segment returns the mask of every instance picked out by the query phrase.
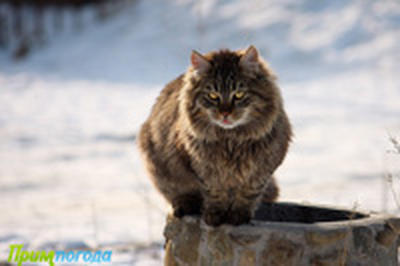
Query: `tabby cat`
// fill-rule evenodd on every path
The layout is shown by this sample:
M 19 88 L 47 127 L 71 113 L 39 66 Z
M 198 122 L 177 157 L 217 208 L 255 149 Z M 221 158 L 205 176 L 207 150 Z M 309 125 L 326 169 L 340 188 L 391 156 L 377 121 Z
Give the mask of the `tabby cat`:
M 201 214 L 203 219 L 208 225 L 217 226 L 223 224 L 237 225 L 249 222 L 256 208 L 261 201 L 271 202 L 275 201 L 279 193 L 273 174 L 285 157 L 291 137 L 291 127 L 284 109 L 280 92 L 275 82 L 275 77 L 253 45 L 246 49 L 237 51 L 221 50 L 203 55 L 193 50 L 191 56 L 191 65 L 187 72 L 166 85 L 157 99 L 149 117 L 140 130 L 139 147 L 153 182 L 173 208 L 175 217 L 194 214 Z

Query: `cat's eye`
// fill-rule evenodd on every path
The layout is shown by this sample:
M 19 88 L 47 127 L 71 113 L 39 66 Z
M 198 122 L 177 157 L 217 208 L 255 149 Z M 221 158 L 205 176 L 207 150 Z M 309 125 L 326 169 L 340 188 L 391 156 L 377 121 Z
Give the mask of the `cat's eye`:
M 209 92 L 208 97 L 209 95 L 209 99 L 210 98 L 213 100 L 215 100 L 219 98 L 217 94 L 213 92 Z
M 240 99 L 244 97 L 243 96 L 246 94 L 242 91 L 239 91 L 235 93 L 234 96 L 236 99 Z

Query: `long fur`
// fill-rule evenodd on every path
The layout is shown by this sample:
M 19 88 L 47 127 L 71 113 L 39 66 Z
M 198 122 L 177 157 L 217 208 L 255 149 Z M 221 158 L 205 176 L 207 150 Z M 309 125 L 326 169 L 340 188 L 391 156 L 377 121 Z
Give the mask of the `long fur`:
M 277 199 L 279 192 L 273 173 L 282 162 L 287 152 L 292 133 L 288 118 L 284 110 L 280 92 L 275 82 L 275 77 L 262 59 L 258 58 L 255 67 L 247 67 L 240 62 L 245 50 L 237 51 L 222 50 L 210 53 L 204 56 L 211 65 L 205 73 L 200 73 L 192 66 L 183 74 L 170 83 L 163 89 L 154 106 L 148 119 L 142 126 L 139 137 L 139 145 L 151 178 L 156 186 L 173 207 L 175 215 L 179 217 L 188 214 L 201 214 L 207 224 L 216 226 L 223 223 L 234 224 L 241 224 L 249 221 L 259 203 L 263 199 L 270 202 Z M 217 123 L 223 103 L 222 99 L 214 103 L 206 97 L 211 89 L 227 98 L 239 88 L 247 94 L 242 101 L 228 101 L 225 107 L 231 112 L 231 120 L 241 122 L 232 128 L 225 128 Z

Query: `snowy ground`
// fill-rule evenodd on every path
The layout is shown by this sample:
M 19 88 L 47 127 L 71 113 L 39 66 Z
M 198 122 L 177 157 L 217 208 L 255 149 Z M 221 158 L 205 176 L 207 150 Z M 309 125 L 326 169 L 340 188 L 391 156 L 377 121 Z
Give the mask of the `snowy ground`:
M 278 173 L 282 194 L 281 200 L 318 203 L 397 213 L 390 188 L 383 178 L 389 172 L 399 174 L 400 157 L 390 152 L 389 135 L 400 136 L 400 44 L 400 4 L 396 1 L 329 1 L 324 2 L 287 0 L 283 1 L 234 1 L 155 0 L 141 2 L 104 24 L 88 24 L 78 33 L 68 32 L 52 37 L 51 41 L 23 62 L 14 63 L 6 52 L 0 52 L 0 262 L 7 259 L 9 243 L 24 243 L 28 249 L 113 248 L 113 265 L 159 265 L 162 257 L 162 229 L 168 207 L 148 181 L 139 160 L 135 144 L 135 135 L 163 84 L 184 71 L 187 66 L 191 48 L 203 52 L 224 47 L 236 49 L 255 44 L 279 76 L 286 107 L 294 126 L 295 138 L 288 156 Z M 398 191 L 398 181 L 393 188 Z

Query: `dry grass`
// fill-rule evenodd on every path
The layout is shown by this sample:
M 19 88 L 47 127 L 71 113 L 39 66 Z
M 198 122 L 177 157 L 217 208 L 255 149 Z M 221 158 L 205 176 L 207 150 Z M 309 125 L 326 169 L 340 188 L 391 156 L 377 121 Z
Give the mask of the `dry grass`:
M 394 174 L 390 173 L 389 173 L 386 178 L 390 188 L 392 195 L 393 198 L 398 209 L 400 210 L 400 198 L 398 193 L 395 188 L 396 187 L 394 183 L 395 183 L 395 178 Z M 398 139 L 392 136 L 389 136 L 389 139 L 393 146 L 393 150 L 388 151 L 394 153 L 400 156 L 400 143 Z
M 392 144 L 393 144 L 394 152 L 400 155 L 400 143 L 395 137 L 391 136 L 389 136 L 389 138 Z

